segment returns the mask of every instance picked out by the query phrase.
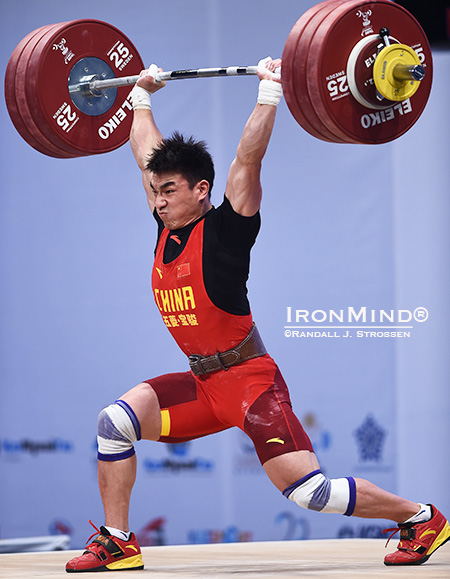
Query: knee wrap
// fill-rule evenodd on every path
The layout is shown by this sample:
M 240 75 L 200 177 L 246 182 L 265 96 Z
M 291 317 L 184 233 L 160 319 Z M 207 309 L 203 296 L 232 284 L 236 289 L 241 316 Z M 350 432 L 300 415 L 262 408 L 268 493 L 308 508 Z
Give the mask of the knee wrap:
M 285 496 L 302 507 L 307 509 L 330 513 L 339 513 L 347 516 L 351 516 L 355 508 L 356 496 L 356 485 L 353 477 L 334 479 L 330 479 L 324 476 L 320 470 L 316 470 L 301 479 L 283 491 Z
M 141 439 L 140 428 L 139 422 L 135 414 L 129 405 L 122 400 L 117 400 L 115 403 L 107 407 L 100 412 L 98 416 L 98 434 L 97 438 L 98 446 L 98 459 L 104 461 L 118 461 L 132 456 L 135 452 L 133 442 Z

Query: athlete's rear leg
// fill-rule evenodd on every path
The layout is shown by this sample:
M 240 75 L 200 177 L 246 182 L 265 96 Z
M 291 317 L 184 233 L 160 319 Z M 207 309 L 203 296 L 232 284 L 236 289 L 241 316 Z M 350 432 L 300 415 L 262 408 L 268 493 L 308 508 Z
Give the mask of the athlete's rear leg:
M 349 478 L 329 479 L 321 473 L 318 461 L 314 454 L 307 451 L 297 451 L 278 456 L 268 460 L 263 466 L 273 484 L 291 500 L 304 508 L 326 512 L 335 512 L 363 518 L 371 518 L 388 519 L 401 523 L 416 514 L 420 509 L 420 504 L 399 497 L 383 489 L 364 479 L 348 477 Z

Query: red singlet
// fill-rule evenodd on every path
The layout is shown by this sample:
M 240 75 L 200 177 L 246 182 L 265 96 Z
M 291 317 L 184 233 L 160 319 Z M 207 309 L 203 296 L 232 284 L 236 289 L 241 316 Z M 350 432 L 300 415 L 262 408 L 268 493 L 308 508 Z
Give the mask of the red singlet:
M 309 439 L 292 410 L 288 389 L 278 368 L 270 355 L 249 360 L 228 370 L 197 377 L 190 372 L 163 375 L 147 381 L 154 389 L 160 402 L 162 419 L 161 442 L 179 442 L 193 439 L 236 426 L 245 431 L 251 438 L 262 463 L 275 456 L 298 450 L 313 450 Z M 164 228 L 158 242 L 152 274 L 152 284 L 155 301 L 166 325 L 179 346 L 186 355 L 199 354 L 206 356 L 230 349 L 242 341 L 249 333 L 252 323 L 252 315 L 235 315 L 227 312 L 214 305 L 205 288 L 203 266 L 203 251 L 205 220 L 208 216 L 194 226 L 181 253 L 169 263 L 163 263 L 164 248 L 167 241 L 175 233 Z

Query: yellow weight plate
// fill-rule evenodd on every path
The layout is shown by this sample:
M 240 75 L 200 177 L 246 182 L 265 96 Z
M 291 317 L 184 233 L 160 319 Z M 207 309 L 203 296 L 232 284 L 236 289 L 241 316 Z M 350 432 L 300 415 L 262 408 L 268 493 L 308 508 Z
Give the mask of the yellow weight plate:
M 411 79 L 405 80 L 395 75 L 395 69 L 397 65 L 410 66 L 421 65 L 421 61 L 415 51 L 410 47 L 404 44 L 392 44 L 382 49 L 376 59 L 373 68 L 373 76 L 376 87 L 383 97 L 391 101 L 403 101 L 413 96 L 420 85 L 420 81 Z

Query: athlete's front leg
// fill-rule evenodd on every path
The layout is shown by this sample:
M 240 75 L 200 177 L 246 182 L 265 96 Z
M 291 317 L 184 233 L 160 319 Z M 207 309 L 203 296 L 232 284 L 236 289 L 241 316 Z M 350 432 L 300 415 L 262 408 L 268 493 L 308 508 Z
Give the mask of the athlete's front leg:
M 152 386 L 148 382 L 143 382 L 130 390 L 120 398 L 128 404 L 133 410 L 140 424 L 141 438 L 147 440 L 158 441 L 161 435 L 161 411 L 158 398 Z
M 158 399 L 152 387 L 147 383 L 141 383 L 122 396 L 113 404 L 104 409 L 99 415 L 98 438 L 99 451 L 98 472 L 98 481 L 105 513 L 105 525 L 129 532 L 128 518 L 130 498 L 136 475 L 136 459 L 133 442 L 140 439 L 153 440 L 159 440 L 161 431 L 161 413 Z
M 142 438 L 153 440 L 159 440 L 161 431 L 161 414 L 158 399 L 152 387 L 147 383 L 141 383 L 100 412 L 98 418 L 98 481 L 105 514 L 105 525 L 96 530 L 100 533 L 87 547 L 82 555 L 70 560 L 66 566 L 66 572 L 79 572 L 134 569 L 143 569 L 143 563 L 140 548 L 134 534 L 129 531 L 129 511 L 130 499 L 136 476 L 136 457 L 133 443 Z
M 98 483 L 105 514 L 105 525 L 122 531 L 128 533 L 129 531 L 129 510 L 131 493 L 136 479 L 136 454 L 128 458 L 115 462 L 98 461 Z

